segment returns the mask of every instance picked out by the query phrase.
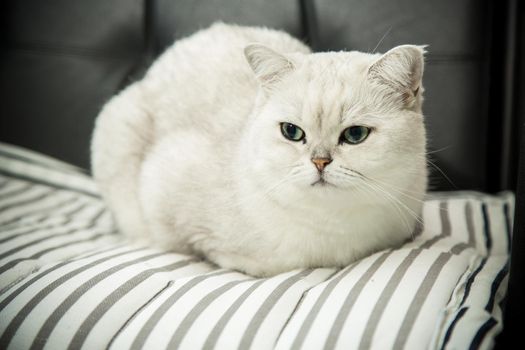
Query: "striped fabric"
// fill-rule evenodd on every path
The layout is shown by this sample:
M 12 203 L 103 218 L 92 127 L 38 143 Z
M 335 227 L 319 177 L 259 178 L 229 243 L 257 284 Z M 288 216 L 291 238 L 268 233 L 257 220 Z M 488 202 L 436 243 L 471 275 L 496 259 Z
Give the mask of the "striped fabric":
M 399 249 L 382 251 L 342 269 L 302 269 L 263 279 L 257 279 L 236 272 L 218 268 L 195 258 L 156 249 L 128 241 L 119 234 L 94 185 L 88 176 L 72 166 L 8 145 L 0 146 L 0 348 L 15 349 L 237 349 L 370 349 L 442 349 L 491 348 L 502 326 L 502 304 L 506 293 L 513 198 L 510 193 L 491 196 L 473 192 L 433 193 L 424 204 L 423 221 L 412 240 Z

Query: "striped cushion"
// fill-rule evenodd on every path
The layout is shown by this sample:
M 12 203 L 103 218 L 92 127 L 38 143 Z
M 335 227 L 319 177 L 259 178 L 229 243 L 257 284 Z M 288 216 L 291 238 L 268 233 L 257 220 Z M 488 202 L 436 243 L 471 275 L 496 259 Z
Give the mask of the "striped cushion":
M 502 325 L 501 304 L 506 292 L 513 197 L 511 192 L 493 196 L 472 192 L 434 193 L 425 201 L 422 225 L 413 240 L 399 249 L 380 252 L 342 269 L 311 269 L 291 271 L 271 278 L 255 279 L 237 272 L 221 269 L 192 257 L 151 248 L 128 241 L 119 234 L 91 179 L 74 167 L 12 146 L 0 146 L 0 347 L 14 349 L 78 349 L 200 348 L 209 349 L 357 349 L 376 348 L 441 349 L 490 348 Z

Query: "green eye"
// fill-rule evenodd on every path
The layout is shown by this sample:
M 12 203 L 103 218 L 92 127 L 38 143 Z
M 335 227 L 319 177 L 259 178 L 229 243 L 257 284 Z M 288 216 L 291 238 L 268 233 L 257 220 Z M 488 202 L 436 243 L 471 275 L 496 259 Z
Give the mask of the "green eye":
M 340 142 L 345 142 L 351 144 L 358 144 L 364 141 L 368 136 L 370 132 L 370 128 L 363 126 L 353 126 L 344 130 L 342 134 L 341 133 L 341 137 Z
M 305 134 L 303 130 L 294 124 L 284 122 L 280 124 L 281 128 L 281 131 L 284 137 L 290 140 L 295 142 L 303 140 L 305 136 Z

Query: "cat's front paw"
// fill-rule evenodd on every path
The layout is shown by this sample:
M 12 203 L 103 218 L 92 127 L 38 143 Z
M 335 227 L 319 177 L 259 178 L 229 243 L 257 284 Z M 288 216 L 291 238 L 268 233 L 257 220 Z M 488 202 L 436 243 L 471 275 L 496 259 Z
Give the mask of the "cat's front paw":
M 242 255 L 240 252 L 232 252 L 226 249 L 232 245 L 223 243 L 219 238 L 207 233 L 193 235 L 191 241 L 192 250 L 198 255 L 203 257 L 222 268 L 234 270 L 256 277 L 269 277 L 288 270 L 283 266 L 279 266 L 275 263 L 271 264 L 247 253 Z
M 225 253 L 214 251 L 210 251 L 207 255 L 207 257 L 210 261 L 223 268 L 235 270 L 255 277 L 264 277 L 268 276 L 264 270 L 265 269 L 261 269 L 261 264 L 249 258 L 244 257 L 237 254 Z

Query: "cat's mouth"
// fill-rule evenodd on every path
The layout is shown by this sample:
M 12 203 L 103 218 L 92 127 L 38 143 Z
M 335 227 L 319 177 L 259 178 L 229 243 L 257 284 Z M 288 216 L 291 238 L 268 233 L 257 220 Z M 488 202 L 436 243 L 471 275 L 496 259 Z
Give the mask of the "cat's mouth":
M 321 176 L 318 180 L 312 183 L 311 182 L 311 186 L 318 186 L 322 187 L 327 186 L 331 186 L 335 187 L 335 185 L 327 181 L 322 177 Z

